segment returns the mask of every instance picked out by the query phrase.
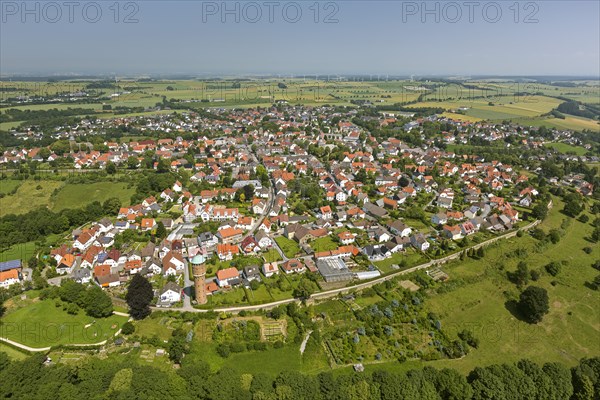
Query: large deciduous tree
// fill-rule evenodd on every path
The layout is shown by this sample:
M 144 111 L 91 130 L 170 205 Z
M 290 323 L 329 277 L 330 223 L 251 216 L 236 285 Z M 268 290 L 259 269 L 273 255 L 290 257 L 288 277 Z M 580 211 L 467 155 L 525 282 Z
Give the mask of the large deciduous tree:
M 529 286 L 521 293 L 518 308 L 525 319 L 530 323 L 537 323 L 541 321 L 544 315 L 548 313 L 549 309 L 549 298 L 546 290 L 540 287 L 533 286 Z

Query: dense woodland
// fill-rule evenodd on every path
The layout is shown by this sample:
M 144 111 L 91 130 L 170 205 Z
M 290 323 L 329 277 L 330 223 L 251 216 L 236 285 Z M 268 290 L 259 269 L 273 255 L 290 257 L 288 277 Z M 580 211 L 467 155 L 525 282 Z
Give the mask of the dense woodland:
M 368 399 L 395 400 L 399 399 L 414 400 L 520 399 L 535 400 L 594 400 L 600 398 L 600 358 L 584 359 L 577 366 L 570 369 L 558 363 L 548 363 L 541 366 L 525 359 L 515 364 L 506 364 L 478 367 L 465 376 L 452 369 L 437 370 L 430 367 L 405 373 L 396 373 L 379 370 L 371 373 L 356 373 L 337 376 L 330 372 L 313 375 L 304 375 L 295 371 L 284 371 L 275 377 L 259 373 L 253 376 L 241 374 L 232 369 L 225 368 L 213 373 L 205 362 L 187 356 L 179 369 L 166 371 L 127 360 L 101 359 L 93 358 L 80 365 L 46 365 L 42 354 L 32 356 L 23 361 L 10 361 L 5 353 L 0 353 L 0 394 L 1 398 L 26 399 L 152 399 L 220 399 L 231 400 L 244 399 L 253 400 L 282 399 L 333 400 Z

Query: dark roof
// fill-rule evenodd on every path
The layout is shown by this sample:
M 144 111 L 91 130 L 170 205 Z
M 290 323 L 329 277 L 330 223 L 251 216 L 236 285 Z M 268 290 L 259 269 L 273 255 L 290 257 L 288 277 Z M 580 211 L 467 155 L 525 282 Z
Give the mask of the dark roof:
M 20 259 L 16 260 L 12 260 L 0 263 L 0 272 L 4 272 L 9 270 L 21 268 L 22 264 Z

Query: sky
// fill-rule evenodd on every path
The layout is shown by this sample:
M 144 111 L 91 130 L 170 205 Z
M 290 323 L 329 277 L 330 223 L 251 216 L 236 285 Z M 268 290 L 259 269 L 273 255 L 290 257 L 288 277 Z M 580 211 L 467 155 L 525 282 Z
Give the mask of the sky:
M 285 1 L 231 1 L 169 0 L 118 1 L 110 0 L 82 1 L 16 1 L 0 0 L 0 75 L 105 74 L 125 75 L 182 74 L 221 76 L 265 74 L 339 74 L 446 75 L 465 76 L 488 75 L 547 75 L 598 76 L 600 72 L 600 1 L 455 1 Z

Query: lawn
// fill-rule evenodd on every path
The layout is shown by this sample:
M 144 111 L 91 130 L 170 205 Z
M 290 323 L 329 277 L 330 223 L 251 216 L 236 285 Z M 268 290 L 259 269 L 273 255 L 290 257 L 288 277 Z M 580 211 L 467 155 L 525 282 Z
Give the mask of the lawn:
M 281 256 L 277 250 L 273 248 L 272 248 L 267 251 L 263 253 L 262 252 L 263 259 L 264 257 L 265 262 L 275 262 L 280 261 L 282 260 Z
M 331 236 L 325 236 L 314 240 L 310 243 L 310 247 L 312 248 L 315 253 L 331 250 L 337 249 L 340 245 L 334 241 Z
M 581 250 L 591 244 L 583 237 L 591 233 L 592 227 L 571 219 L 559 243 L 538 250 L 537 240 L 527 236 L 500 241 L 486 251 L 486 256 L 481 260 L 466 259 L 462 262 L 455 262 L 444 269 L 449 272 L 451 285 L 455 282 L 456 288 L 441 294 L 434 294 L 426 302 L 433 312 L 439 315 L 447 333 L 452 336 L 464 328 L 472 329 L 481 342 L 479 348 L 460 360 L 440 360 L 432 364 L 439 367 L 452 367 L 465 372 L 477 366 L 501 362 L 513 362 L 525 357 L 537 362 L 556 361 L 574 365 L 580 358 L 600 355 L 600 343 L 597 339 L 600 335 L 600 308 L 592 306 L 600 303 L 600 294 L 586 287 L 584 282 L 592 280 L 597 273 L 590 265 L 599 256 L 597 248 L 589 255 Z M 525 260 L 531 269 L 542 271 L 542 277 L 536 282 L 529 282 L 547 289 L 550 300 L 550 312 L 539 325 L 531 325 L 516 318 L 507 308 L 507 301 L 518 296 L 518 288 L 506 278 L 506 271 L 515 271 L 517 262 Z M 547 231 L 560 226 L 565 216 L 558 211 L 563 208 L 561 202 L 555 198 L 555 207 L 541 227 Z M 544 272 L 543 266 L 552 261 L 567 261 L 558 277 L 553 277 Z M 520 257 L 511 256 L 518 248 L 527 250 L 526 256 Z
M 71 315 L 55 306 L 55 300 L 45 300 L 34 302 L 24 307 L 13 310 L 9 310 L 3 318 L 0 327 L 0 335 L 17 342 L 33 347 L 45 347 L 66 344 L 91 344 L 103 341 L 113 336 L 123 323 L 127 321 L 126 317 L 114 315 L 108 318 L 97 319 L 86 315 L 81 311 L 76 315 Z
M 129 204 L 131 196 L 135 193 L 134 188 L 130 187 L 125 183 L 101 182 L 96 183 L 82 184 L 66 184 L 52 199 L 52 210 L 57 211 L 69 208 L 80 208 L 93 201 L 103 202 L 109 198 L 116 197 L 120 199 L 123 205 Z
M 287 258 L 291 258 L 295 257 L 300 252 L 300 248 L 297 242 L 282 236 L 280 236 L 275 238 L 275 240 Z
M 46 180 L 48 181 L 43 181 L 25 180 L 19 187 L 15 194 L 6 196 L 0 199 L 0 216 L 11 214 L 23 214 L 33 210 L 39 207 L 44 207 L 49 205 L 52 194 L 54 190 L 62 186 L 62 182 Z

